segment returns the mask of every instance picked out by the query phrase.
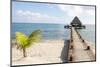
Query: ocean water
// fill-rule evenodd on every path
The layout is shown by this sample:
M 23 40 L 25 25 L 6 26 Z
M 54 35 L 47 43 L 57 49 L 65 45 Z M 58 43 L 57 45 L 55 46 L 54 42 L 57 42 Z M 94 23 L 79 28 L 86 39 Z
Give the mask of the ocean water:
M 39 23 L 12 23 L 12 28 L 11 33 L 12 37 L 11 35 L 12 39 L 15 39 L 15 32 L 22 32 L 27 35 L 27 36 L 31 34 L 31 32 L 35 31 L 33 30 L 41 29 L 42 31 L 41 35 L 42 33 L 42 39 L 46 40 L 44 39 L 48 40 L 52 39 L 59 40 L 57 39 L 61 40 L 65 40 L 70 39 L 70 30 L 69 29 L 65 29 L 64 26 L 66 25 L 62 24 L 53 24 Z M 86 29 L 84 29 L 78 30 L 84 39 L 85 39 L 93 43 L 95 43 L 95 25 L 86 25 Z
M 22 32 L 27 35 L 30 35 L 32 31 L 33 32 L 35 30 L 39 29 L 43 32 L 41 33 L 42 35 L 42 39 L 63 39 L 61 40 L 69 39 L 70 35 L 69 37 L 70 31 L 69 29 L 64 29 L 64 25 L 62 24 L 53 24 L 39 23 L 12 23 L 12 30 L 11 34 L 13 39 L 15 38 L 15 32 L 19 32 L 17 31 Z
M 87 40 L 95 44 L 95 36 L 96 38 L 95 31 L 96 33 L 95 29 L 95 25 L 84 25 L 87 27 L 84 29 L 78 30 L 82 37 Z

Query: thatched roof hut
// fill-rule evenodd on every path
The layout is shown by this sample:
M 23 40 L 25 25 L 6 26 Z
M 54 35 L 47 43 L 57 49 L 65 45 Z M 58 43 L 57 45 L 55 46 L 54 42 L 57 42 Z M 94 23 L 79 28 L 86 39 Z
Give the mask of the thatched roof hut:
M 68 28 L 75 27 L 76 29 L 80 29 L 85 28 L 84 24 L 83 26 L 82 23 L 76 15 L 72 21 L 71 21 L 70 25 L 63 26 L 65 27 L 63 28 Z
M 81 21 L 79 20 L 77 16 L 76 15 L 70 24 L 71 25 L 74 27 L 81 27 L 82 25 Z

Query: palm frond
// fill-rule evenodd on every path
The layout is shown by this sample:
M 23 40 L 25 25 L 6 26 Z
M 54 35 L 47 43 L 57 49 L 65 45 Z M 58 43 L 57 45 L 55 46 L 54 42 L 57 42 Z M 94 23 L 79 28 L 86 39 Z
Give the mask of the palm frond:
M 16 32 L 16 41 L 19 47 L 20 45 L 21 48 L 26 47 L 27 47 L 29 43 L 28 41 L 28 37 L 24 34 L 20 32 Z
M 36 30 L 34 31 L 30 34 L 28 38 L 29 38 L 30 43 L 35 42 L 39 42 L 41 39 L 41 32 L 43 31 L 39 30 Z

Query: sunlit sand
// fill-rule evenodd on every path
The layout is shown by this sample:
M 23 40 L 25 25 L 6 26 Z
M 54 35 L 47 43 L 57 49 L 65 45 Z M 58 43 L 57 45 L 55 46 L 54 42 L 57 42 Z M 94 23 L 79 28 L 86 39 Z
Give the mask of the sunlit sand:
M 22 51 L 18 50 L 14 45 L 12 48 L 12 65 L 21 65 L 34 64 L 38 64 L 53 63 L 61 63 L 62 61 L 61 55 L 64 45 L 64 41 L 62 40 L 45 40 L 47 41 L 43 41 L 39 43 L 37 43 L 31 47 L 27 49 L 27 54 L 28 56 L 24 58 L 22 54 L 23 54 Z M 67 54 L 66 52 L 65 54 Z

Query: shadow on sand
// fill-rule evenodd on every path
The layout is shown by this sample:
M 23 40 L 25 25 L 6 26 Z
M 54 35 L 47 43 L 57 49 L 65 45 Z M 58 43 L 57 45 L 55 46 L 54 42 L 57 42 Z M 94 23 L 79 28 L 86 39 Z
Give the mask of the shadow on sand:
M 64 42 L 64 46 L 62 50 L 60 58 L 62 59 L 63 63 L 67 63 L 68 61 L 68 54 L 69 44 L 69 40 L 65 40 Z

